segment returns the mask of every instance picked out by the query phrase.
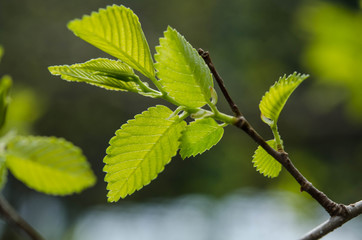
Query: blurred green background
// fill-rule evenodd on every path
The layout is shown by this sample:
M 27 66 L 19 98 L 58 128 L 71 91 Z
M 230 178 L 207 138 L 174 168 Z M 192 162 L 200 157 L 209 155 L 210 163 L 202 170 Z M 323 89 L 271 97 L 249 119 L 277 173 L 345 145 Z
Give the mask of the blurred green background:
M 282 74 L 290 74 L 296 71 L 312 75 L 297 90 L 289 100 L 279 120 L 279 128 L 287 151 L 297 167 L 319 188 L 336 201 L 346 203 L 354 202 L 361 199 L 362 187 L 361 175 L 362 161 L 362 3 L 358 1 L 246 0 L 136 0 L 130 1 L 74 0 L 70 1 L 40 0 L 0 0 L 0 43 L 6 51 L 0 65 L 0 75 L 9 74 L 14 79 L 13 99 L 9 114 L 8 127 L 16 126 L 21 132 L 39 135 L 63 137 L 82 148 L 98 178 L 97 185 L 79 195 L 57 198 L 64 206 L 69 226 L 76 215 L 86 211 L 88 207 L 107 203 L 102 160 L 109 140 L 120 126 L 135 115 L 156 104 L 165 104 L 161 101 L 142 97 L 132 93 L 114 92 L 83 84 L 69 83 L 51 75 L 46 68 L 51 65 L 81 63 L 93 58 L 109 56 L 73 35 L 66 27 L 67 22 L 111 4 L 122 4 L 132 9 L 139 17 L 152 53 L 168 24 L 174 27 L 196 48 L 208 50 L 219 72 L 224 79 L 231 95 L 245 116 L 266 139 L 271 138 L 271 132 L 260 119 L 258 105 L 262 95 Z M 203 155 L 182 161 L 180 157 L 176 156 L 154 182 L 116 204 L 121 205 L 158 198 L 172 199 L 189 194 L 204 194 L 217 199 L 241 189 L 248 188 L 259 190 L 284 190 L 299 193 L 299 187 L 291 177 L 283 170 L 279 178 L 270 180 L 257 173 L 250 162 L 257 145 L 242 132 L 229 126 L 219 144 Z M 25 187 L 10 176 L 4 194 L 15 207 L 19 208 L 30 197 L 43 195 Z M 219 109 L 230 114 L 230 110 L 219 92 Z M 4 230 L 3 239 L 16 238 L 12 230 Z M 299 196 L 304 199 L 310 198 L 304 193 Z M 52 195 L 44 198 L 55 199 Z

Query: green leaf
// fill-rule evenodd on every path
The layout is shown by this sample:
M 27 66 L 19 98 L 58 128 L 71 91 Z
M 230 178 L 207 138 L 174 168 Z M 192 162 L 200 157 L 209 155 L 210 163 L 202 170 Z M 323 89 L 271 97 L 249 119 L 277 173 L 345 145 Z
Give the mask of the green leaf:
M 219 142 L 223 135 L 224 131 L 223 127 L 219 125 L 216 121 L 211 118 L 206 118 L 198 120 L 193 122 L 188 125 L 183 133 L 181 138 L 180 153 L 183 159 L 187 157 L 194 156 L 201 154 Z
M 0 156 L 0 191 L 2 190 L 5 185 L 5 184 L 7 180 L 7 169 L 5 161 L 5 157 L 2 153 Z
M 4 124 L 6 119 L 6 115 L 9 103 L 10 103 L 10 96 L 9 96 L 11 85 L 12 87 L 12 80 L 10 76 L 6 75 L 0 79 L 0 128 L 2 128 Z
M 119 61 L 101 58 L 97 58 L 84 63 L 71 65 L 53 66 L 48 68 L 50 72 L 54 75 L 60 75 L 62 79 L 69 81 L 83 82 L 100 87 L 110 90 L 117 90 L 135 92 L 141 92 L 141 90 L 136 82 L 139 80 L 137 75 L 135 75 L 132 69 L 127 65 Z
M 276 124 L 279 116 L 286 102 L 292 93 L 299 85 L 303 81 L 310 75 L 302 75 L 295 72 L 291 75 L 287 76 L 285 75 L 278 80 L 269 90 L 263 97 L 259 105 L 262 120 L 267 124 L 271 126 Z
M 262 174 L 267 177 L 273 178 L 278 176 L 282 168 L 281 164 L 277 161 L 270 155 L 260 146 L 259 145 L 253 156 L 253 160 L 254 166 L 258 172 L 259 171 Z M 275 139 L 267 141 L 268 144 L 275 149 L 277 148 L 276 143 Z
M 109 190 L 108 195 L 108 201 L 113 202 L 132 194 L 135 190 L 139 190 L 156 178 L 159 173 L 163 171 L 164 167 L 177 152 L 179 145 L 179 139 L 186 124 L 183 120 L 179 119 L 178 115 L 172 117 L 172 111 L 166 107 L 161 105 L 151 108 L 139 115 L 136 115 L 134 120 L 129 121 L 116 131 L 116 135 L 110 141 L 110 145 L 107 150 L 107 155 L 104 159 L 106 165 L 103 170 L 107 173 L 104 181 L 108 182 L 107 189 Z
M 210 102 L 211 94 L 213 86 L 213 80 L 209 69 L 206 65 L 204 61 L 195 49 L 186 41 L 184 37 L 175 30 L 170 27 L 164 33 L 164 38 L 160 38 L 160 46 L 156 47 L 157 54 L 155 56 L 156 61 L 155 68 L 158 70 L 157 75 L 169 96 L 184 106 L 195 108 L 201 107 Z
M 115 57 L 121 60 L 134 69 L 140 72 L 149 78 L 153 78 L 155 74 L 153 64 L 153 62 L 148 44 L 143 32 L 137 16 L 127 7 L 114 5 L 113 6 L 109 6 L 105 9 L 100 9 L 99 12 L 93 12 L 90 16 L 86 15 L 81 19 L 77 19 L 72 21 L 68 24 L 68 28 L 77 36 L 98 48 Z
M 8 142 L 6 153 L 6 165 L 15 177 L 31 188 L 47 194 L 60 195 L 66 195 L 81 191 L 95 184 L 96 179 L 85 157 L 79 148 L 63 139 L 52 137 L 34 137 L 36 136 L 25 137 L 17 136 Z

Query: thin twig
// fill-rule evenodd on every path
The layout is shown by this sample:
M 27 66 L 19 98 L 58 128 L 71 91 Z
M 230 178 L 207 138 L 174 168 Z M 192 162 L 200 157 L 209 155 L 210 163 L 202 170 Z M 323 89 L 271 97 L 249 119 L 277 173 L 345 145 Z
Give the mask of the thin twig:
M 241 115 L 240 111 L 237 106 L 231 98 L 224 84 L 224 82 L 217 72 L 214 65 L 208 52 L 201 49 L 197 50 L 209 68 L 217 82 L 224 96 L 228 102 L 232 110 L 236 115 L 238 120 L 233 124 L 237 127 L 241 129 L 245 132 L 258 144 L 274 158 L 284 166 L 287 170 L 295 179 L 299 183 L 301 187 L 301 191 L 304 191 L 310 194 L 314 199 L 318 201 L 325 210 L 332 216 L 344 214 L 345 208 L 341 205 L 334 202 L 327 197 L 324 193 L 320 191 L 311 184 L 298 170 L 293 164 L 289 158 L 287 152 L 281 152 L 277 151 L 270 146 L 254 129 L 246 119 Z
M 44 240 L 44 238 L 33 228 L 17 213 L 2 195 L 0 195 L 0 213 L 8 222 L 8 223 L 13 225 L 19 228 L 23 231 L 28 235 L 30 239 L 35 240 Z
M 224 96 L 237 118 L 234 125 L 245 132 L 258 144 L 287 170 L 301 186 L 300 190 L 308 193 L 328 212 L 331 217 L 327 222 L 318 227 L 308 235 L 309 238 L 303 238 L 303 240 L 307 240 L 318 239 L 342 225 L 342 224 L 359 215 L 362 214 L 362 201 L 347 206 L 342 204 L 337 203 L 328 198 L 328 196 L 319 190 L 300 173 L 298 169 L 294 166 L 287 153 L 283 151 L 278 151 L 272 148 L 254 129 L 241 113 L 237 106 L 230 97 L 222 79 L 217 72 L 211 60 L 209 53 L 199 48 L 199 53 L 209 68 L 217 82 Z
M 203 50 L 204 49 L 199 48 L 198 51 L 199 55 L 202 57 L 212 73 L 216 80 L 223 94 L 231 108 L 231 109 L 234 113 L 236 117 L 238 117 L 242 116 L 242 115 L 236 104 L 234 102 L 230 96 L 224 84 L 224 82 L 223 80 L 216 70 L 208 52 Z
M 281 163 L 284 168 L 288 171 L 301 186 L 300 190 L 309 193 L 315 200 L 319 202 L 322 207 L 332 216 L 340 215 L 344 215 L 346 212 L 344 205 L 338 204 L 330 199 L 322 192 L 312 185 L 299 171 L 293 164 L 286 152 L 280 152 L 272 148 L 254 129 L 250 124 L 244 117 L 240 117 L 238 121 L 234 125 L 239 128 L 245 132 L 257 143 L 276 160 Z
M 360 201 L 353 204 L 346 206 L 347 212 L 348 210 L 348 215 L 346 216 L 336 216 L 332 217 L 328 220 L 315 228 L 302 237 L 300 240 L 308 240 L 319 239 L 324 236 L 341 226 L 353 218 L 361 214 L 362 214 L 362 201 Z

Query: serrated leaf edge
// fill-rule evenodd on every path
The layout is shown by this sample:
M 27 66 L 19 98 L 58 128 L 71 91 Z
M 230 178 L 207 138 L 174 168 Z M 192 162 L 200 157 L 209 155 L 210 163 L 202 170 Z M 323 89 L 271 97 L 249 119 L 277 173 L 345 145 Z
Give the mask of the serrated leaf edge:
M 121 55 L 126 56 L 124 57 L 137 67 L 134 69 L 138 71 L 147 77 L 152 79 L 155 75 L 155 71 L 153 65 L 154 65 L 154 61 L 153 61 L 151 52 L 146 38 L 142 29 L 142 27 L 138 17 L 130 8 L 126 7 L 123 5 L 118 5 L 114 4 L 110 6 L 108 6 L 105 8 L 101 8 L 97 11 L 93 11 L 89 14 L 84 14 L 81 18 L 77 18 L 71 21 L 67 24 L 68 29 L 72 31 L 76 36 L 81 37 L 76 33 L 74 32 L 71 26 L 73 24 L 77 22 L 81 22 L 82 20 L 86 18 L 90 18 L 95 15 L 99 15 L 101 12 L 105 12 L 111 10 L 115 8 L 120 8 L 131 13 L 135 18 L 136 21 L 140 28 L 141 32 L 141 36 L 143 37 L 142 41 L 145 45 L 145 49 L 143 50 L 148 50 L 150 63 L 152 67 L 148 70 L 147 67 L 143 67 L 140 63 L 133 59 L 133 57 L 125 52 L 121 51 L 120 50 Z M 118 49 L 118 46 L 113 45 L 111 42 L 107 41 L 106 42 L 115 49 Z
M 182 158 L 183 159 L 184 159 L 197 156 L 198 155 L 200 155 L 209 150 L 217 144 L 218 144 L 221 139 L 222 139 L 224 132 L 224 131 L 223 127 L 219 126 L 220 127 L 216 127 L 214 128 L 220 129 L 222 130 L 222 134 L 221 134 L 219 139 L 216 142 L 216 143 L 207 148 L 203 151 L 201 152 L 197 152 L 199 153 L 184 156 L 182 153 L 182 149 L 180 148 L 180 154 Z M 190 126 L 192 124 L 196 123 L 196 121 L 191 122 L 188 126 Z M 180 138 L 180 144 L 182 143 L 181 138 L 182 140 L 182 135 Z M 184 131 L 186 131 L 187 125 L 185 129 Z M 211 133 L 206 136 L 208 136 L 213 133 Z M 179 146 L 181 147 L 181 145 Z
M 89 163 L 84 155 L 82 149 L 77 146 L 63 138 L 51 136 L 23 136 L 20 135 L 12 137 L 7 144 L 12 144 L 10 143 L 18 138 L 24 141 L 34 141 L 31 139 L 49 139 L 51 143 L 55 142 L 63 146 L 68 149 L 72 149 L 76 154 L 81 156 L 85 160 L 84 163 L 89 167 L 88 171 L 90 178 L 87 185 L 79 187 L 67 193 L 63 193 L 55 192 L 39 189 L 33 186 L 27 182 L 17 176 L 7 164 L 6 151 L 5 154 L 5 163 L 6 167 L 12 174 L 16 178 L 23 183 L 28 187 L 39 192 L 45 193 L 49 195 L 60 196 L 64 196 L 69 195 L 80 192 L 90 187 L 94 186 L 96 182 L 96 178 L 93 172 L 90 167 Z M 79 174 L 74 174 L 67 171 L 59 171 L 59 169 L 54 169 L 46 165 L 39 164 L 38 162 L 33 162 L 32 160 L 32 164 L 40 166 L 43 168 L 47 168 L 56 171 L 61 172 L 65 172 L 69 176 L 76 176 Z
M 252 159 L 253 167 L 255 167 L 257 172 L 258 172 L 264 176 L 269 178 L 273 178 L 277 177 L 282 169 L 282 165 L 270 155 L 259 145 L 255 151 L 253 157 L 252 155 L 253 161 Z M 274 176 L 272 176 L 261 171 L 261 167 L 259 166 L 272 165 L 270 164 L 274 164 L 278 166 L 279 170 L 276 170 L 279 172 Z M 261 162 L 263 163 L 261 165 L 257 165 L 257 163 L 255 159 L 256 157 L 257 151 L 261 151 L 266 155 L 262 158 L 265 159 L 269 158 L 273 161 L 267 161 L 267 164 L 265 160 L 263 161 L 258 160 L 259 164 Z M 271 139 L 273 140 L 268 140 L 267 142 L 270 146 L 276 150 L 276 144 L 275 139 Z M 271 145 L 274 144 L 274 146 Z M 274 161 L 276 162 L 273 162 Z
M 124 198 L 127 196 L 131 195 L 136 191 L 138 191 L 149 184 L 161 174 L 164 170 L 166 165 L 169 164 L 173 157 L 176 155 L 180 145 L 180 139 L 182 132 L 181 130 L 180 135 L 180 136 L 176 141 L 178 145 L 177 149 L 169 159 L 169 160 L 165 162 L 159 172 L 157 172 L 154 176 L 150 177 L 149 181 L 138 188 L 136 188 L 132 191 L 127 193 L 127 194 L 123 196 L 121 194 L 120 198 Z M 132 122 L 136 121 L 137 118 L 141 117 L 145 113 L 151 112 L 149 111 L 154 110 L 158 107 L 168 107 L 161 105 L 156 105 L 155 107 L 151 107 L 141 113 L 134 116 L 134 119 L 129 120 L 124 124 L 116 132 L 122 129 Z M 107 193 L 108 201 L 111 202 L 116 202 L 120 199 L 119 198 L 115 200 L 113 198 L 112 200 L 108 199 L 112 196 L 109 196 L 110 192 L 110 191 L 115 192 L 119 192 L 122 190 L 115 190 L 109 189 L 107 184 L 107 190 L 109 190 L 108 195 Z M 107 154 L 108 152 L 111 147 L 112 141 L 117 138 L 117 134 L 116 136 L 113 136 L 109 142 L 110 146 L 106 149 Z M 174 122 L 178 124 L 182 122 L 183 122 L 185 128 L 186 122 L 179 118 L 179 122 Z M 175 115 L 171 114 L 170 117 L 174 118 L 178 118 L 178 115 Z M 105 169 L 107 165 L 107 162 L 106 165 L 103 169 L 104 172 L 108 173 Z M 156 146 L 158 144 L 152 144 L 154 145 L 152 148 Z M 138 167 L 136 167 L 134 171 L 132 172 L 135 172 Z M 139 162 L 137 166 L 139 165 L 143 162 Z M 107 175 L 106 174 L 105 181 L 108 182 L 106 179 Z M 125 182 L 120 189 L 124 186 Z M 103 159 L 106 159 L 107 155 L 106 157 Z M 169 131 L 169 129 L 166 130 Z
M 154 56 L 155 60 L 156 58 L 156 63 L 154 65 L 156 69 L 157 70 L 159 63 L 160 64 L 157 60 L 157 59 L 160 54 L 158 50 L 158 49 L 162 48 L 162 46 L 161 42 L 164 41 L 168 41 L 166 36 L 167 34 L 176 35 L 178 39 L 181 39 L 181 41 L 177 42 L 177 47 L 178 45 L 179 49 L 184 49 L 185 52 L 190 51 L 191 51 L 190 54 L 194 54 L 197 58 L 199 60 L 198 64 L 202 65 L 203 67 L 200 66 L 201 71 L 203 68 L 208 70 L 210 81 L 210 86 L 213 90 L 213 79 L 211 73 L 209 69 L 204 61 L 193 46 L 188 42 L 186 38 L 182 35 L 175 29 L 170 26 L 168 26 L 166 31 L 164 31 L 163 35 L 164 36 L 159 39 L 160 44 L 156 47 L 156 52 Z M 191 75 L 194 80 L 197 84 L 199 89 L 198 89 L 203 96 L 203 100 L 198 102 L 204 104 L 199 107 L 201 107 L 206 104 L 210 104 L 210 98 L 212 97 L 212 93 L 209 88 L 206 90 L 204 90 L 204 86 L 201 84 L 203 80 L 199 80 L 196 78 L 191 74 L 187 74 L 187 75 Z M 163 84 L 164 79 L 160 78 L 158 81 L 163 87 L 167 89 Z M 186 63 L 188 59 L 183 55 L 181 55 L 183 59 L 184 59 Z M 178 101 L 175 97 L 169 94 L 170 97 L 175 100 Z M 196 65 L 195 67 L 194 65 L 192 72 L 191 70 L 190 72 L 194 73 Z M 156 76 L 159 77 L 158 75 L 158 71 L 157 71 L 156 72 Z M 187 68 L 190 69 L 190 65 L 187 65 Z M 186 44 L 186 48 L 182 43 Z M 177 52 L 181 52 L 178 49 Z M 180 72 L 176 73 L 180 74 Z
M 287 76 L 286 74 L 279 78 L 279 80 L 274 83 L 264 95 L 261 100 L 259 106 L 259 108 L 261 112 L 261 118 L 267 125 L 271 126 L 276 124 L 280 115 L 280 114 L 284 107 L 287 101 L 296 88 L 307 78 L 310 76 L 308 75 L 295 72 L 294 73 Z M 282 102 L 280 106 L 274 107 L 276 106 L 270 106 L 270 99 L 272 96 L 272 94 L 279 94 L 278 89 L 284 86 L 288 86 L 290 85 L 294 85 L 294 87 L 287 92 L 284 97 L 285 98 L 284 102 Z M 274 120 L 273 117 L 274 116 L 270 116 L 263 111 L 264 108 L 268 108 L 268 112 L 274 112 L 276 111 L 271 111 L 271 108 L 277 108 L 278 110 Z

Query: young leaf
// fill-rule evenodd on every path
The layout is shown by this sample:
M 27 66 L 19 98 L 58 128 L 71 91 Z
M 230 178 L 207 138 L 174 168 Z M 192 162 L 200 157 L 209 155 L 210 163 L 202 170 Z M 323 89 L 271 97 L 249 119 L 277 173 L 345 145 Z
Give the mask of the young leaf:
M 193 108 L 202 107 L 210 101 L 213 82 L 211 74 L 209 69 L 206 65 L 204 61 L 193 47 L 186 41 L 184 37 L 175 30 L 169 27 L 164 33 L 164 38 L 160 38 L 160 46 L 156 47 L 157 54 L 155 56 L 156 61 L 155 68 L 158 70 L 157 75 L 160 80 L 160 82 L 168 93 L 170 97 L 174 99 L 182 105 Z
M 79 148 L 68 142 L 63 139 L 52 137 L 37 137 L 33 136 L 27 137 L 17 136 L 8 143 L 6 151 L 6 165 L 15 177 L 31 188 L 47 194 L 64 195 L 82 191 L 82 190 L 95 184 L 96 179 L 85 157 Z
M 282 168 L 281 164 L 277 161 L 271 156 L 260 146 L 259 145 L 253 156 L 253 160 L 254 166 L 258 172 L 259 171 L 262 174 L 267 177 L 273 178 L 278 176 Z M 271 140 L 267 141 L 268 144 L 275 149 L 277 148 L 275 140 Z
M 138 76 L 134 74 L 133 70 L 126 64 L 120 61 L 111 60 L 109 59 L 100 58 L 96 59 L 93 59 L 87 62 L 79 64 L 58 66 L 52 66 L 48 68 L 50 72 L 54 75 L 60 75 L 62 79 L 69 81 L 83 82 L 100 87 L 110 90 L 117 90 L 135 92 L 141 92 L 141 90 L 136 82 L 134 82 L 138 80 Z
M 68 24 L 68 28 L 77 36 L 98 48 L 115 57 L 121 60 L 136 70 L 148 77 L 153 78 L 155 74 L 150 50 L 137 16 L 127 7 L 114 5 L 113 6 L 109 6 L 105 9 L 100 9 L 99 12 L 93 12 L 90 16 L 86 15 L 81 19 L 77 19 L 72 21 Z
M 219 125 L 216 121 L 211 118 L 205 118 L 203 119 L 197 120 L 188 125 L 183 133 L 181 138 L 180 153 L 183 159 L 187 157 L 194 156 L 201 154 L 219 142 L 223 135 L 224 131 L 223 127 Z
M 0 79 L 0 128 L 2 128 L 5 122 L 7 110 L 10 100 L 9 92 L 12 85 L 12 81 L 10 76 L 6 75 Z
M 171 117 L 172 111 L 166 107 L 161 105 L 151 108 L 139 115 L 136 115 L 134 120 L 129 121 L 116 131 L 116 135 L 110 141 L 110 145 L 107 150 L 107 156 L 103 159 L 106 164 L 103 171 L 107 172 L 105 179 L 108 183 L 107 187 L 108 191 L 108 201 L 114 202 L 131 194 L 135 191 L 150 183 L 159 173 L 163 171 L 164 167 L 177 152 L 179 145 L 179 139 L 186 123 L 177 116 Z
M 295 72 L 291 75 L 287 76 L 285 75 L 278 80 L 269 90 L 263 97 L 259 105 L 262 120 L 267 124 L 271 126 L 276 124 L 279 116 L 286 102 L 292 93 L 299 85 L 303 81 L 310 75 L 302 75 Z

